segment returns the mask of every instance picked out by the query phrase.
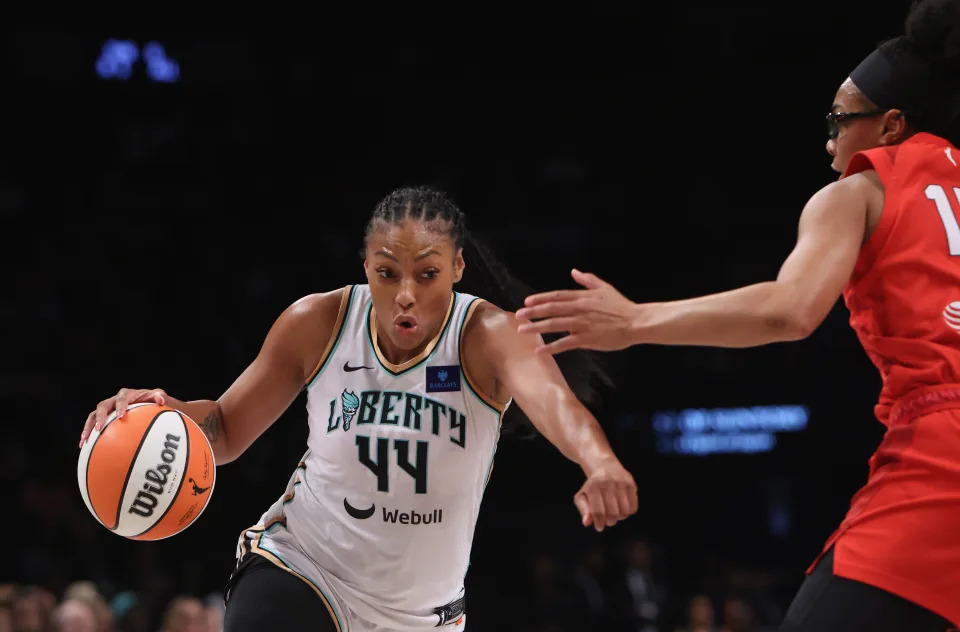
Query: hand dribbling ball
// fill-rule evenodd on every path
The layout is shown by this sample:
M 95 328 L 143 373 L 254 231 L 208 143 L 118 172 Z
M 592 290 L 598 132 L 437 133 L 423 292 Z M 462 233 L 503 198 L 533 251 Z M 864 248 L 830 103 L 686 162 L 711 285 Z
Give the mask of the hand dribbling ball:
M 100 431 L 93 430 L 80 451 L 77 474 L 80 492 L 87 507 L 100 523 L 118 535 L 135 540 L 157 540 L 173 536 L 190 526 L 205 509 L 213 492 L 216 467 L 210 443 L 197 424 L 182 412 L 152 403 L 131 404 L 122 418 L 117 420 L 115 411 L 109 415 Z

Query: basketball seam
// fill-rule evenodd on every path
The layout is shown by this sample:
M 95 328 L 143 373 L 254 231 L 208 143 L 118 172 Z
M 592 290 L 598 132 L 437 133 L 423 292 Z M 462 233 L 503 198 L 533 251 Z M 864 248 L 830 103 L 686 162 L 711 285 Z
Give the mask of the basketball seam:
M 106 424 L 100 432 L 94 438 L 91 444 L 90 449 L 87 455 L 87 460 L 85 470 L 84 489 L 81 490 L 89 507 L 93 510 L 95 517 L 102 522 L 96 508 L 93 504 L 89 491 L 89 477 L 90 465 L 93 460 L 93 452 L 99 440 L 105 432 L 109 424 Z
M 98 432 L 91 442 L 89 451 L 87 453 L 87 458 L 84 477 L 84 488 L 80 491 L 88 507 L 96 518 L 103 523 L 90 497 L 89 486 L 89 475 L 90 465 L 93 461 L 93 451 L 99 440 L 104 434 L 112 422 L 116 420 L 116 411 L 113 411 L 114 418 L 106 421 L 100 432 Z M 146 403 L 136 403 L 128 406 L 128 410 L 136 408 Z M 122 502 L 122 494 L 120 499 Z
M 186 455 L 183 468 L 177 490 L 168 506 L 158 519 L 149 527 L 140 533 L 129 537 L 133 538 L 139 537 L 156 527 L 163 519 L 174 505 L 182 488 L 185 477 L 182 474 L 186 474 L 189 466 L 190 448 L 190 439 L 189 430 L 183 417 L 178 410 L 173 412 L 176 412 L 181 422 L 186 440 Z
M 108 528 L 114 532 L 119 526 L 119 518 L 122 507 L 122 503 L 129 480 L 133 469 L 135 465 L 140 451 L 152 427 L 158 419 L 167 410 L 162 410 L 158 412 L 144 431 L 139 444 L 131 459 L 120 495 L 117 508 L 116 519 L 113 526 Z

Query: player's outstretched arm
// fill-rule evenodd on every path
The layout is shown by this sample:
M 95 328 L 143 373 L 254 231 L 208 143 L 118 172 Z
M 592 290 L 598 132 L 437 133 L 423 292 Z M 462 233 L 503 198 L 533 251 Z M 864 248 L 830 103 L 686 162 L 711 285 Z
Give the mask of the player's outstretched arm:
M 467 331 L 467 344 L 472 353 L 478 353 L 485 365 L 492 368 L 496 378 L 541 433 L 569 459 L 579 464 L 588 479 L 573 498 L 585 526 L 592 525 L 600 531 L 637 512 L 637 489 L 633 477 L 623 466 L 613 451 L 598 422 L 570 390 L 554 359 L 548 355 L 535 353 L 542 340 L 538 335 L 518 333 L 515 315 L 485 303 L 479 307 Z
M 836 302 L 853 271 L 865 233 L 868 202 L 877 192 L 879 181 L 866 172 L 829 184 L 810 199 L 801 216 L 796 246 L 784 263 L 775 281 L 759 283 L 731 291 L 685 300 L 660 303 L 636 304 L 625 298 L 614 287 L 591 274 L 574 271 L 573 278 L 587 289 L 551 291 L 527 297 L 524 308 L 517 312 L 520 333 L 568 332 L 567 336 L 537 349 L 542 353 L 556 353 L 575 348 L 614 350 L 638 344 L 696 345 L 726 347 L 746 347 L 804 338 L 816 329 Z
M 217 465 L 222 465 L 236 459 L 265 431 L 273 424 L 295 399 L 314 367 L 311 363 L 319 357 L 331 336 L 340 306 L 342 289 L 330 293 L 310 295 L 297 301 L 281 314 L 270 329 L 258 355 L 218 400 L 181 401 L 160 389 L 121 389 L 116 395 L 101 402 L 89 416 L 81 437 L 81 445 L 94 427 L 102 427 L 107 416 L 115 410 L 121 418 L 130 404 L 141 402 L 152 402 L 180 410 L 198 423 L 210 441 Z

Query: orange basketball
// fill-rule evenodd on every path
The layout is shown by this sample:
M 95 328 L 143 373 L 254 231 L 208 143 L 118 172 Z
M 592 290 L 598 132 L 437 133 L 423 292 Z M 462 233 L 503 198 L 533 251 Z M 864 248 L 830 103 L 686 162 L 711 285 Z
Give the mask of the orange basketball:
M 181 411 L 151 403 L 131 404 L 121 420 L 117 420 L 114 412 L 108 417 L 101 431 L 93 431 L 81 450 L 78 465 L 78 483 L 85 504 L 100 523 L 118 535 L 137 540 L 158 540 L 177 534 L 193 523 L 205 509 L 213 491 L 216 470 L 211 446 L 198 425 Z

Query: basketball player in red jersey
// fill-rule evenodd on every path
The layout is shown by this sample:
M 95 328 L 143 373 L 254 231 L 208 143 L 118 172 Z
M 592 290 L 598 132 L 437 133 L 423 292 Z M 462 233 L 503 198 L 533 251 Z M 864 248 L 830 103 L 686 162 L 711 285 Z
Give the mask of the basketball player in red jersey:
M 850 322 L 884 380 L 875 415 L 888 429 L 871 461 L 868 482 L 854 497 L 847 515 L 811 568 L 783 623 L 783 632 L 941 631 L 960 624 L 960 223 L 960 0 L 929 0 L 913 5 L 906 22 L 906 35 L 884 42 L 857 67 L 839 89 L 828 118 L 828 151 L 841 178 L 813 195 L 802 212 L 797 243 L 775 280 L 715 295 L 668 303 L 634 304 L 598 277 L 573 270 L 573 278 L 587 289 L 531 295 L 518 315 L 521 332 L 569 332 L 567 336 L 539 349 L 553 354 L 573 348 L 613 350 L 640 343 L 745 347 L 805 338 L 821 323 L 842 293 L 851 314 Z

